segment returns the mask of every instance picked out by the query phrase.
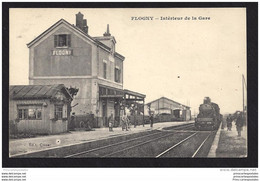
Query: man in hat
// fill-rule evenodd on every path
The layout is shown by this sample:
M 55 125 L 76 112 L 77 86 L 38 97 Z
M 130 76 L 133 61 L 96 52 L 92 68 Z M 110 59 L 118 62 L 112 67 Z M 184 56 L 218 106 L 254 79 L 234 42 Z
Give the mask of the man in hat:
M 232 126 L 232 122 L 231 115 L 230 113 L 226 120 L 227 124 L 227 131 L 231 131 Z
M 150 126 L 152 129 L 153 126 L 154 119 L 153 115 L 154 117 L 153 113 L 151 113 L 150 118 Z
M 111 114 L 108 120 L 109 124 L 109 131 L 113 131 L 113 122 L 114 122 L 113 118 L 113 114 L 111 111 Z
M 238 137 L 242 136 L 241 135 L 241 133 L 243 125 L 243 118 L 241 112 L 239 112 L 237 118 L 236 122 L 236 126 L 238 134 Z

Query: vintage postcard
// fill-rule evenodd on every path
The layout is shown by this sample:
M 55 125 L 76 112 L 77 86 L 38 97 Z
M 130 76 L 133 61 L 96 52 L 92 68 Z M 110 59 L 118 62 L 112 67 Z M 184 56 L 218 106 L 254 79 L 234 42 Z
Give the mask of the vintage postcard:
M 60 158 L 64 159 L 79 158 L 85 159 L 94 158 L 133 158 L 154 159 L 167 158 L 171 159 L 179 158 L 190 159 L 235 158 L 248 159 L 248 130 L 247 104 L 247 12 L 245 7 L 178 8 L 171 7 L 167 8 L 9 8 L 9 36 L 10 48 L 9 71 L 9 158 Z

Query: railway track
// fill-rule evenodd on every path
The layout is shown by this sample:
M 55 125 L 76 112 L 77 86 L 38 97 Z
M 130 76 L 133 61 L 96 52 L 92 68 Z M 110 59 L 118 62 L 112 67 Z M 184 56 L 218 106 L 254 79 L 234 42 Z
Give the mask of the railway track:
M 167 137 L 171 135 L 173 135 L 173 133 L 169 133 L 171 134 L 168 134 L 161 136 L 157 138 L 151 139 L 147 141 L 137 144 L 134 145 L 120 150 L 101 156 L 103 157 L 109 157 L 121 152 L 122 152 L 138 147 L 152 142 L 163 138 Z
M 135 141 L 136 142 L 141 142 L 145 141 L 144 143 L 138 144 L 137 145 L 133 147 L 131 145 L 131 149 L 132 148 L 136 147 L 145 143 L 148 143 L 158 139 L 166 137 L 165 136 L 165 134 L 167 135 L 171 135 L 174 133 L 166 134 L 167 133 L 162 132 L 159 132 L 155 133 L 151 133 L 146 135 L 131 139 L 125 140 L 127 141 L 122 141 L 115 143 L 99 147 L 84 151 L 68 155 L 65 156 L 65 158 L 77 157 L 84 156 L 84 157 L 95 156 L 100 155 L 93 152 L 98 152 L 98 151 L 110 148 L 117 146 L 118 146 L 122 147 L 123 145 L 128 144 Z M 171 130 L 178 130 L 184 127 L 189 127 L 192 125 L 190 124 L 188 125 L 183 125 L 175 127 Z M 156 138 L 157 139 L 146 140 L 148 137 L 148 139 L 152 136 L 156 136 L 159 135 L 163 135 Z
M 166 134 L 162 132 L 157 132 L 159 133 L 153 133 L 146 135 L 136 138 L 131 139 L 124 141 L 122 141 L 115 143 L 103 146 L 88 150 L 77 153 L 72 154 L 65 156 L 65 158 L 76 157 L 84 155 L 85 157 L 88 154 L 109 148 L 117 146 L 122 145 L 133 142 L 133 141 L 137 141 L 142 140 L 143 142 L 143 139 L 148 138 L 151 136 L 155 136 L 163 134 Z
M 191 156 L 190 155 L 186 155 L 186 157 L 190 157 L 192 158 L 196 157 L 199 152 L 209 138 L 212 134 L 212 132 L 208 133 L 203 133 L 196 131 L 198 132 L 196 132 L 189 136 L 177 143 L 165 150 L 156 156 L 156 158 L 165 157 L 167 157 L 167 154 L 171 157 L 169 153 L 170 153 L 175 149 L 185 143 L 186 143 L 187 146 L 188 144 L 186 142 L 194 137 L 199 134 L 205 134 L 202 136 L 206 138 L 201 139 L 199 139 L 203 141 L 199 144 L 199 145 L 195 150 Z M 207 134 L 206 136 L 204 135 Z
M 172 128 L 172 130 L 167 129 L 167 132 L 161 132 L 152 133 L 135 138 L 122 141 L 107 145 L 84 151 L 72 154 L 65 156 L 65 158 L 78 157 L 151 157 L 155 158 L 166 157 L 178 157 L 178 153 L 185 153 L 185 150 L 193 150 L 192 155 L 190 152 L 185 155 L 179 155 L 181 157 L 197 157 L 206 143 L 211 136 L 213 132 L 201 132 L 197 131 L 185 132 L 185 130 L 193 130 L 194 125 L 190 124 L 188 125 L 184 125 Z M 184 133 L 178 132 L 180 130 L 184 130 Z M 190 145 L 193 148 L 189 149 Z M 172 146 L 169 147 L 170 143 Z
M 172 146 L 166 150 L 156 156 L 156 158 L 158 158 L 162 156 L 163 155 L 164 155 L 176 147 L 184 142 L 192 137 L 197 134 L 197 133 L 198 132 L 194 133 L 186 138 L 182 140 L 176 144 Z
M 172 130 L 170 131 L 175 130 L 183 130 L 183 129 L 187 130 L 188 129 L 189 131 L 190 128 L 194 128 L 194 123 L 188 123 L 190 124 L 181 125 L 173 127 L 169 127 L 162 129 L 165 130 Z

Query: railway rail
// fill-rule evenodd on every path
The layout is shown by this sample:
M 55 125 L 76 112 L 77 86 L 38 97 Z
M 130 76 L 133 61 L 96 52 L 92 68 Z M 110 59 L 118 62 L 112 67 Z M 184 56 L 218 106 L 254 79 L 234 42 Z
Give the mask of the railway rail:
M 184 125 L 172 128 L 166 132 L 163 131 L 154 133 L 152 132 L 146 135 L 131 139 L 126 140 L 111 144 L 76 153 L 65 156 L 65 158 L 78 157 L 129 157 L 142 156 L 135 153 L 145 150 L 153 150 L 154 152 L 144 156 L 159 158 L 162 157 L 176 157 L 175 152 L 179 149 L 189 149 L 187 146 L 193 145 L 192 150 L 195 151 L 191 154 L 187 154 L 186 157 L 193 157 L 191 158 L 197 157 L 198 154 L 207 142 L 211 135 L 213 135 L 212 132 L 206 132 L 194 131 L 183 133 L 177 132 L 180 130 L 191 130 L 195 127 L 193 124 Z M 172 143 L 172 139 L 174 143 L 172 146 L 165 148 L 165 144 L 162 146 L 159 145 L 163 142 L 167 142 L 167 144 Z M 179 152 L 185 152 L 185 150 L 179 150 Z M 155 144 L 158 148 L 155 149 Z M 186 143 L 190 141 L 189 145 Z M 163 148 L 165 150 L 159 150 Z M 196 148 L 194 147 L 196 143 Z
M 182 144 L 183 144 L 190 139 L 196 136 L 196 135 L 201 133 L 201 132 L 197 132 L 199 131 L 196 132 L 189 136 L 185 138 L 179 142 L 175 144 L 169 148 L 157 155 L 156 158 L 162 157 L 163 156 L 169 153 Z M 187 157 L 192 157 L 192 158 L 196 157 L 196 156 L 199 152 L 208 139 L 212 134 L 212 132 L 209 133 L 206 133 L 208 135 L 205 136 L 207 137 L 201 140 L 203 140 L 196 149 L 193 153 L 192 156 L 187 155 Z M 205 133 L 203 133 L 201 134 L 205 134 Z
M 123 144 L 132 142 L 133 141 L 140 140 L 144 138 L 146 138 L 150 136 L 153 136 L 162 134 L 164 133 L 160 132 L 158 133 L 154 133 L 143 136 L 136 138 L 130 139 L 126 141 L 123 141 L 116 143 L 104 146 L 103 146 L 89 150 L 88 150 L 81 152 L 65 156 L 65 158 L 68 158 L 82 155 L 97 151 L 111 147 Z
M 188 124 L 182 125 L 171 127 L 164 128 L 164 130 L 180 130 L 189 128 L 189 129 L 194 127 L 194 123 L 190 123 Z

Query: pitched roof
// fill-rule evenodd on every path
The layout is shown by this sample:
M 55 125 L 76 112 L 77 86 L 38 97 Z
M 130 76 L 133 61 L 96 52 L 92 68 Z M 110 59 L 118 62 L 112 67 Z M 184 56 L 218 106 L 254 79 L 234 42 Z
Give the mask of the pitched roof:
M 99 41 L 102 40 L 111 40 L 111 38 L 113 42 L 116 43 L 115 37 L 113 36 L 99 36 L 97 37 L 91 37 L 94 39 Z
M 56 84 L 54 85 L 21 85 L 9 86 L 9 98 L 14 99 L 47 99 L 51 98 L 56 95 L 57 91 L 61 91 L 67 95 L 65 96 L 72 99 L 71 95 L 69 93 L 63 84 Z
M 84 37 L 91 41 L 95 44 L 108 51 L 111 51 L 111 48 L 107 46 L 101 42 L 96 39 L 92 37 L 76 26 L 75 26 L 71 24 L 65 20 L 63 19 L 61 19 L 58 21 L 46 30 L 41 34 L 34 39 L 30 42 L 27 45 L 28 49 L 29 48 L 34 44 L 44 37 L 47 34 L 62 23 L 68 26 L 74 30 L 78 32 Z M 124 60 L 126 58 L 118 53 L 116 53 L 120 59 Z
M 185 107 L 190 108 L 190 107 L 182 104 L 178 102 L 177 102 L 165 97 L 160 97 L 162 98 L 159 98 L 155 100 L 148 103 L 146 104 L 149 104 L 157 101 L 161 99 L 165 99 L 176 104 L 178 104 Z

